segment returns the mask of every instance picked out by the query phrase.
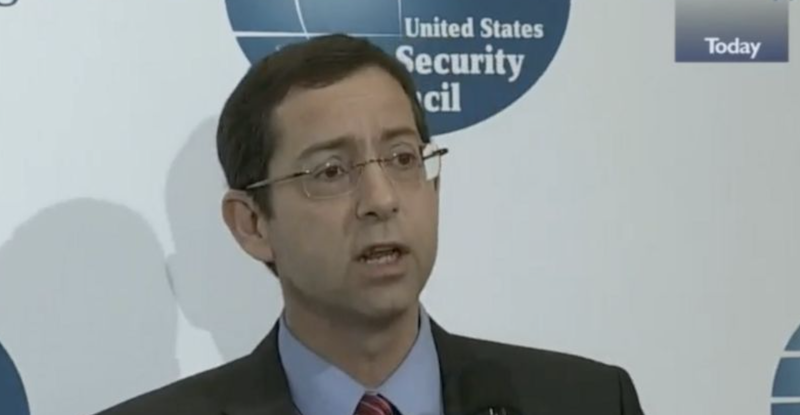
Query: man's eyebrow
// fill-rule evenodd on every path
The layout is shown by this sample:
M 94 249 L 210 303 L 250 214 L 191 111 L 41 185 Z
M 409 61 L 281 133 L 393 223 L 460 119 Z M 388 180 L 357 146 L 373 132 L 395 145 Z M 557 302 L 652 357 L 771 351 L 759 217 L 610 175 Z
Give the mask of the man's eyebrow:
M 396 138 L 408 136 L 413 137 L 418 137 L 419 135 L 415 128 L 404 126 L 387 129 L 383 133 L 380 141 L 388 141 Z
M 329 140 L 313 144 L 302 151 L 298 157 L 298 159 L 302 159 L 318 151 L 338 149 L 344 147 L 352 147 L 353 145 L 354 137 L 347 135 L 343 135 Z
M 332 139 L 310 145 L 299 154 L 298 159 L 303 159 L 314 153 L 325 150 L 332 150 L 349 147 L 355 147 L 355 138 L 351 135 L 342 135 Z M 416 129 L 405 126 L 388 129 L 382 132 L 380 141 L 384 142 L 403 137 L 418 137 L 419 135 Z

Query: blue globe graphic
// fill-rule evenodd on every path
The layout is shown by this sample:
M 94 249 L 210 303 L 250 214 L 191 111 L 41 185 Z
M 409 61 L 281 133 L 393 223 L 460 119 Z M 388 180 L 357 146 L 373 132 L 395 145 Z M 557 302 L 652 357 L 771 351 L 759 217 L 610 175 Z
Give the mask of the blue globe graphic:
M 800 415 L 800 329 L 799 327 L 790 340 L 786 348 L 786 352 L 779 363 L 774 382 L 772 394 L 773 398 L 772 409 L 772 415 Z
M 497 114 L 521 97 L 539 80 L 555 57 L 566 30 L 570 8 L 570 0 L 253 0 L 226 0 L 228 15 L 239 45 L 250 62 L 255 63 L 284 45 L 320 35 L 341 32 L 368 39 L 399 59 L 411 70 L 427 113 L 431 131 L 435 135 L 456 131 L 483 121 Z M 457 25 L 462 36 L 423 35 L 420 26 L 433 27 L 440 24 Z M 514 29 L 513 25 L 540 26 L 541 32 L 532 36 L 530 30 Z M 431 62 L 447 62 L 453 66 L 435 66 Z M 465 26 L 472 27 L 471 36 L 466 35 Z M 460 62 L 462 70 L 457 69 L 454 62 Z
M 20 376 L 11 358 L 0 343 L 0 414 L 5 415 L 30 415 L 27 399 Z

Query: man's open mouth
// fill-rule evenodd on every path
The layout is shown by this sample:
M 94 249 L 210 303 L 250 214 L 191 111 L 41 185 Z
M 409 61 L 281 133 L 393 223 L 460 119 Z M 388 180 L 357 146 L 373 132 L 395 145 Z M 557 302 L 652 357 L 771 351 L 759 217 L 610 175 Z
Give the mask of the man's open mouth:
M 362 254 L 358 256 L 359 263 L 360 262 L 372 265 L 376 265 L 387 264 L 395 262 L 403 255 L 407 252 L 406 248 L 399 245 L 392 244 L 390 245 L 383 245 L 375 246 L 365 249 Z

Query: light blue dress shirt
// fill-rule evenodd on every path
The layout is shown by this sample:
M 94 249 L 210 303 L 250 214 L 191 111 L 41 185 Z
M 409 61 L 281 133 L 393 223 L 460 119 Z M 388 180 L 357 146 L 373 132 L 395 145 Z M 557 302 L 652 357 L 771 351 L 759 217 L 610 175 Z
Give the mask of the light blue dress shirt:
M 353 415 L 360 399 L 367 392 L 379 393 L 389 400 L 402 415 L 442 415 L 441 381 L 438 356 L 432 333 L 430 320 L 424 309 L 420 308 L 420 325 L 417 337 L 409 353 L 401 364 L 385 382 L 375 390 L 369 390 L 340 369 L 328 362 L 301 343 L 289 330 L 285 320 L 285 316 L 281 316 L 278 336 L 278 346 L 281 361 L 287 376 L 291 395 L 300 415 Z

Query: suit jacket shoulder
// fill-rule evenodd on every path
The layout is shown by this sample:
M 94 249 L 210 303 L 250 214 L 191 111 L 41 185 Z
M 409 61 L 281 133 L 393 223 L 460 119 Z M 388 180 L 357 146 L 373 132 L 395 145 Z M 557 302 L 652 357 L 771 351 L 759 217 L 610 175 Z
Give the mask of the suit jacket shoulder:
M 478 339 L 444 333 L 438 336 L 444 344 L 443 348 L 460 359 L 485 362 L 493 362 L 502 367 L 509 377 L 512 385 L 522 404 L 525 414 L 577 414 L 641 415 L 642 411 L 636 390 L 627 372 L 622 368 L 575 355 Z M 447 362 L 443 366 L 450 367 L 469 365 L 468 362 L 455 363 Z M 442 355 L 445 360 L 451 359 Z

